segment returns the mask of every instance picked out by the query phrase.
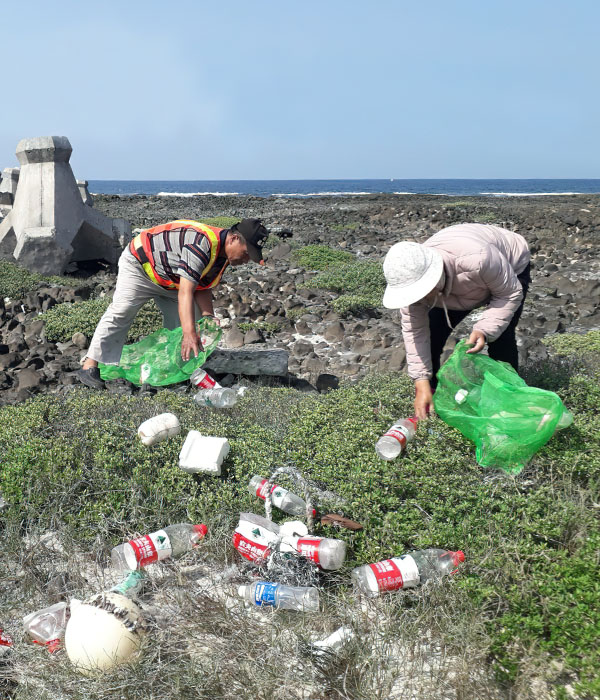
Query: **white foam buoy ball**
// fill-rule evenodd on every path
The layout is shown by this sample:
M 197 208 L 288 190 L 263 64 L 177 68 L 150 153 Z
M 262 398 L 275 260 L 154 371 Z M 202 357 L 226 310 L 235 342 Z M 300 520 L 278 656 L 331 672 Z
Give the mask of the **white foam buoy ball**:
M 71 601 L 71 615 L 65 631 L 65 647 L 70 660 L 77 670 L 86 675 L 98 671 L 106 671 L 118 665 L 132 660 L 139 648 L 146 629 L 141 609 L 134 601 L 117 593 L 108 592 L 98 594 L 86 601 L 82 602 L 75 599 Z

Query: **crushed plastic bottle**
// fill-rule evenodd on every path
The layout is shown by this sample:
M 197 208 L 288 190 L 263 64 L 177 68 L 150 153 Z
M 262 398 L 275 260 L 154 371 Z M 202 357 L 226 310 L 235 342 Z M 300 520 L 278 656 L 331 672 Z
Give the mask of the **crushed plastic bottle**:
M 302 516 L 306 514 L 306 502 L 300 497 L 286 489 L 275 484 L 271 484 L 271 500 L 273 505 L 279 509 L 291 515 Z M 260 476 L 254 475 L 249 483 L 248 488 L 250 494 L 254 495 L 263 500 L 266 500 L 268 485 L 268 480 Z M 313 508 L 313 516 L 317 514 Z
M 63 601 L 49 607 L 30 614 L 23 618 L 23 625 L 25 630 L 35 643 L 46 646 L 49 652 L 53 653 L 59 649 L 63 640 L 68 619 L 68 612 L 67 603 Z
M 240 586 L 238 592 L 247 602 L 259 606 L 269 606 L 282 609 L 310 612 L 319 612 L 319 590 L 314 587 L 295 587 L 264 581 L 257 581 L 250 585 Z
M 161 441 L 178 434 L 181 428 L 178 418 L 173 413 L 164 413 L 153 417 L 143 422 L 138 429 L 138 435 L 142 443 L 147 446 L 151 446 Z
M 252 513 L 241 513 L 238 525 L 233 535 L 233 544 L 236 550 L 246 559 L 256 564 L 261 564 L 266 561 L 279 541 L 280 537 L 280 530 L 279 526 L 266 518 Z
M 400 455 L 408 443 L 412 441 L 416 432 L 418 418 L 414 416 L 409 418 L 400 420 L 391 426 L 388 430 L 376 443 L 375 449 L 379 457 L 387 461 L 391 461 Z
M 445 575 L 455 573 L 465 558 L 463 551 L 448 551 L 440 549 L 427 549 L 425 550 L 413 551 L 401 556 L 361 566 L 353 570 L 352 575 L 353 580 L 364 593 L 369 596 L 376 596 L 382 593 L 416 586 L 422 584 L 431 579 L 438 579 Z
M 218 408 L 231 408 L 237 403 L 237 392 L 231 388 L 221 387 L 220 388 L 204 389 L 198 392 L 193 398 L 196 403 L 207 406 Z
M 136 570 L 130 572 L 121 582 L 110 589 L 110 592 L 114 592 L 130 598 L 134 598 L 142 592 L 147 577 L 144 571 L 140 570 Z
M 207 533 L 207 526 L 202 524 L 194 525 L 187 523 L 182 523 L 168 526 L 161 530 L 129 541 L 114 547 L 111 553 L 111 562 L 113 567 L 121 571 L 133 571 L 149 564 L 169 558 L 176 558 L 197 546 Z
M 198 368 L 190 375 L 190 383 L 194 386 L 201 390 L 204 390 L 217 388 L 221 388 L 221 385 L 204 370 L 202 368 Z
M 301 556 L 306 558 L 313 562 L 322 569 L 327 570 L 335 570 L 341 568 L 344 562 L 346 553 L 346 543 L 341 540 L 306 535 L 301 537 L 283 537 L 282 542 L 291 545 Z

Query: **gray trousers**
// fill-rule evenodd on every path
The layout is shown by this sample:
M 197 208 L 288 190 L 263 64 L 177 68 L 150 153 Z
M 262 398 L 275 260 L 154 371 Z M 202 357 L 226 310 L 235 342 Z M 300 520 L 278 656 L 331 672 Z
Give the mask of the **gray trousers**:
M 103 364 L 115 365 L 119 363 L 131 324 L 141 307 L 153 298 L 163 315 L 164 327 L 171 330 L 180 326 L 178 310 L 178 291 L 164 288 L 157 285 L 150 280 L 137 260 L 127 246 L 121 255 L 118 264 L 118 275 L 113 299 L 97 326 L 87 352 L 87 357 Z M 194 309 L 197 317 L 199 316 L 198 309 Z

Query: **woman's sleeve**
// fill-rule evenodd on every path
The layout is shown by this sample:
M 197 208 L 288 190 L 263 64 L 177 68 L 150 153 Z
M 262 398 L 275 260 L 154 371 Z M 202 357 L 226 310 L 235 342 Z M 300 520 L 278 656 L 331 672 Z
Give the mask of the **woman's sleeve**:
M 407 307 L 400 309 L 402 320 L 402 331 L 406 353 L 406 357 L 409 376 L 414 380 L 423 379 L 431 379 L 433 374 L 432 366 L 430 336 L 428 309 L 425 303 L 418 302 Z

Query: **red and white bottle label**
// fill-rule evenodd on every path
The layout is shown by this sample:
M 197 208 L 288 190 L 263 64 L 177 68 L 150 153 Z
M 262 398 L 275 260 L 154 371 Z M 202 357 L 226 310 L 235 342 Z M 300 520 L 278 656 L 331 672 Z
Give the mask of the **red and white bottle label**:
M 197 388 L 202 389 L 211 389 L 217 386 L 216 380 L 215 380 L 203 370 L 199 370 L 197 375 L 193 377 L 193 383 Z
M 264 479 L 259 485 L 256 491 L 256 495 L 263 500 L 266 500 L 266 496 L 268 491 L 268 480 Z M 271 493 L 278 487 L 276 484 L 273 484 L 270 489 Z
M 247 559 L 254 562 L 261 563 L 270 555 L 270 549 L 266 545 L 260 544 L 244 536 L 241 532 L 235 531 L 233 537 L 233 545 L 240 554 Z
M 402 426 L 394 425 L 385 433 L 385 437 L 390 437 L 396 439 L 401 445 L 403 450 L 406 446 L 408 438 L 408 431 Z
M 304 538 L 298 539 L 296 547 L 299 554 L 304 557 L 312 561 L 318 565 L 320 565 L 319 552 L 319 547 L 321 540 L 320 538 Z
M 419 581 L 419 576 L 418 569 L 414 560 L 410 555 L 406 555 L 400 558 L 388 559 L 369 565 L 375 577 L 379 591 L 390 591 L 408 587 L 413 587 L 417 585 Z
M 169 538 L 164 529 L 159 531 L 128 541 L 133 550 L 139 567 L 143 567 L 151 563 L 165 559 L 171 556 L 172 550 Z

